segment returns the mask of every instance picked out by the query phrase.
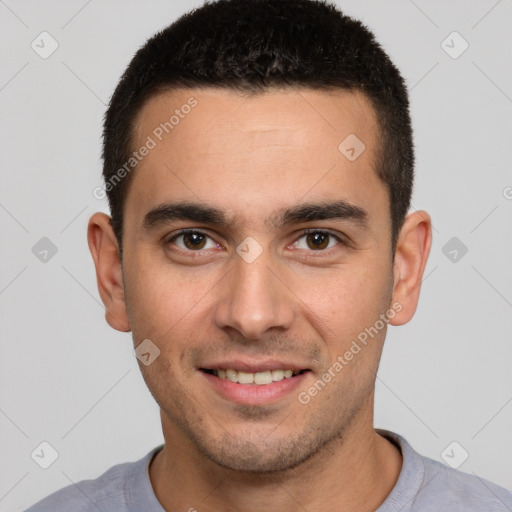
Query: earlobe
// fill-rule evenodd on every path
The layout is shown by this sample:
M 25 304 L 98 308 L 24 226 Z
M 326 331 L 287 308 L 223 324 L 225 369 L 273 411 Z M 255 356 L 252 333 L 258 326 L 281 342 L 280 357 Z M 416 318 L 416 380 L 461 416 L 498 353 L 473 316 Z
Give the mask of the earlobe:
M 110 217 L 98 211 L 90 218 L 87 235 L 89 248 L 95 265 L 98 290 L 106 309 L 105 316 L 106 320 L 111 327 L 119 331 L 126 332 L 131 331 L 126 311 L 123 276 L 117 240 L 114 234 L 110 221 Z
M 416 310 L 419 299 L 421 285 L 432 242 L 431 218 L 426 211 L 415 211 L 406 217 L 398 238 L 393 269 L 394 282 L 392 303 L 399 302 L 403 308 L 389 321 L 393 325 L 402 325 L 410 321 Z

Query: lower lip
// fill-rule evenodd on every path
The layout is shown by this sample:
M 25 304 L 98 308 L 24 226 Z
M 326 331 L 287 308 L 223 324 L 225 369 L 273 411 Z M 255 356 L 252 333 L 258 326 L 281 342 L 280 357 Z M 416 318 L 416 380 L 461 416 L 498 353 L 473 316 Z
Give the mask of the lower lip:
M 267 404 L 275 402 L 289 394 L 301 385 L 310 372 L 308 371 L 298 375 L 265 385 L 235 383 L 227 379 L 223 379 L 208 373 L 201 371 L 200 372 L 213 387 L 218 392 L 226 399 L 237 404 L 248 405 L 256 405 Z

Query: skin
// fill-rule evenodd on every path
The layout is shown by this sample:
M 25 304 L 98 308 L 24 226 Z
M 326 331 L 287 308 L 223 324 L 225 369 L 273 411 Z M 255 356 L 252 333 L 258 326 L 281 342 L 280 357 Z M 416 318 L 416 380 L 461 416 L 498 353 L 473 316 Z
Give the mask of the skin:
M 390 207 L 387 189 L 374 170 L 377 134 L 376 114 L 363 94 L 344 91 L 276 90 L 250 96 L 216 88 L 169 91 L 147 101 L 136 119 L 134 147 L 139 147 L 159 124 L 193 96 L 198 105 L 136 166 L 124 205 L 123 260 L 121 265 L 117 242 L 105 213 L 95 213 L 89 221 L 88 242 L 96 267 L 99 292 L 106 308 L 106 320 L 115 330 L 132 332 L 135 347 L 148 337 L 162 351 L 151 365 L 140 365 L 145 381 L 160 407 L 165 446 L 150 463 L 150 479 L 155 493 L 165 510 L 236 511 L 252 512 L 270 506 L 283 512 L 303 510 L 373 511 L 384 501 L 398 479 L 402 463 L 400 450 L 373 430 L 374 384 L 386 332 L 386 326 L 307 404 L 301 404 L 297 397 L 324 375 L 364 329 L 371 326 L 396 303 L 400 305 L 390 323 L 397 326 L 409 322 L 417 307 L 421 282 L 431 245 L 431 220 L 425 211 L 410 212 L 401 229 L 394 258 L 392 253 Z M 199 368 L 224 358 L 259 360 L 269 357 L 297 362 L 310 370 L 302 379 L 299 388 L 270 404 L 242 406 L 224 398 L 213 388 Z M 304 203 L 342 199 L 367 211 L 367 227 L 349 219 L 331 219 L 273 227 L 267 222 L 278 210 Z M 190 200 L 219 208 L 236 221 L 229 227 L 179 220 L 148 230 L 143 225 L 144 215 L 156 206 L 176 200 Z M 168 240 L 182 228 L 196 228 L 207 234 L 205 250 L 187 249 L 184 238 Z M 349 134 L 356 134 L 367 148 L 355 161 L 349 161 L 337 148 Z M 347 244 L 330 237 L 327 249 L 317 249 L 302 232 L 307 228 L 328 230 Z M 249 236 L 257 241 L 263 252 L 249 264 L 235 250 Z

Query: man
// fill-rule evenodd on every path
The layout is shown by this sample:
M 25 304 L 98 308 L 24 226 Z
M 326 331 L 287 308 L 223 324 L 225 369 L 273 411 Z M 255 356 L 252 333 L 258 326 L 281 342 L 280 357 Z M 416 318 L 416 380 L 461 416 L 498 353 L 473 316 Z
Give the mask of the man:
M 511 511 L 512 494 L 494 484 L 448 468 L 416 453 L 402 436 L 373 428 L 374 384 L 388 324 L 403 325 L 414 316 L 431 243 L 431 220 L 424 210 L 408 213 L 413 181 L 413 143 L 406 88 L 399 73 L 364 25 L 341 14 L 333 5 L 311 0 L 221 0 L 191 12 L 147 42 L 130 63 L 111 100 L 104 125 L 104 177 L 112 218 L 97 212 L 89 221 L 88 238 L 108 324 L 122 332 L 131 331 L 142 374 L 160 408 L 165 443 L 136 463 L 116 465 L 97 479 L 62 489 L 28 510 L 32 511 L 253 511 L 271 508 L 283 511 Z

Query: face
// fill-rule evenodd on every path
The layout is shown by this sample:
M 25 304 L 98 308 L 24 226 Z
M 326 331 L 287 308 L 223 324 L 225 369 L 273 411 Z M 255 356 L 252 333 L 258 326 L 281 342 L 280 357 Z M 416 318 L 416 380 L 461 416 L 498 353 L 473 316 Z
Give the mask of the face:
M 389 197 L 385 186 L 377 177 L 374 166 L 377 135 L 376 114 L 363 95 L 351 92 L 277 91 L 245 97 L 232 91 L 191 89 L 164 93 L 146 102 L 137 119 L 135 148 L 155 144 L 134 170 L 124 209 L 123 270 L 126 316 L 136 345 L 147 339 L 161 352 L 151 364 L 140 364 L 147 385 L 161 408 L 164 432 L 195 447 L 200 454 L 225 467 L 250 471 L 269 471 L 293 468 L 359 425 L 371 423 L 375 378 L 390 311 L 393 307 L 393 272 Z M 172 127 L 161 128 L 178 109 Z M 349 135 L 351 144 L 339 146 Z

